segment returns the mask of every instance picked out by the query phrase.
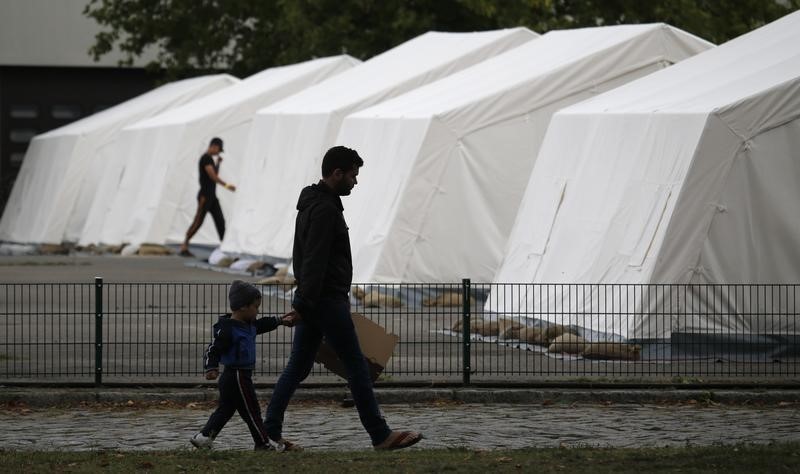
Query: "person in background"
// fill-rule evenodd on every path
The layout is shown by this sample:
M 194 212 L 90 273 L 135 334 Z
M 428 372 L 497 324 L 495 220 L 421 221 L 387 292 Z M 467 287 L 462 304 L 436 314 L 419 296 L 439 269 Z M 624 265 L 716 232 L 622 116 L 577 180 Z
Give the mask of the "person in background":
M 198 204 L 196 214 L 192 223 L 187 231 L 179 252 L 180 256 L 193 256 L 189 250 L 189 242 L 199 229 L 203 223 L 207 213 L 211 214 L 220 240 L 224 239 L 225 229 L 225 220 L 216 193 L 216 185 L 219 184 L 229 191 L 236 191 L 235 186 L 222 180 L 219 175 L 219 169 L 223 159 L 219 154 L 224 151 L 222 139 L 215 137 L 211 141 L 206 152 L 199 159 L 199 179 L 200 189 L 197 196 Z

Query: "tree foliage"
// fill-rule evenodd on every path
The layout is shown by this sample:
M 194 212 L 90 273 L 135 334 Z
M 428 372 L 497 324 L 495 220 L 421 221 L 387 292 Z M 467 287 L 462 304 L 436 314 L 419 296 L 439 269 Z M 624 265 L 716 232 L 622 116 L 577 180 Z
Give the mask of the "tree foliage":
M 90 51 L 96 59 L 116 48 L 122 51 L 128 64 L 152 47 L 157 51 L 157 58 L 149 67 L 166 70 L 168 78 L 183 77 L 220 69 L 244 76 L 271 66 L 293 63 L 317 57 L 346 53 L 364 60 L 427 31 L 471 31 L 524 26 L 541 33 L 554 29 L 629 23 L 665 22 L 716 43 L 724 42 L 800 8 L 800 0 L 440 0 L 91 0 L 83 12 L 103 27 Z

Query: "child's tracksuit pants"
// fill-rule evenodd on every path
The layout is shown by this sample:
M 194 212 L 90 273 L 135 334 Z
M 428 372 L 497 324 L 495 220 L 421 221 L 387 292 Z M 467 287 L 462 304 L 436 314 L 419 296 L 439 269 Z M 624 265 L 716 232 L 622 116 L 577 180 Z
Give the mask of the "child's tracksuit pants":
M 220 394 L 218 407 L 210 417 L 207 423 L 200 433 L 214 439 L 237 410 L 248 427 L 254 440 L 256 448 L 267 447 L 268 443 L 267 435 L 262 422 L 260 407 L 256 395 L 252 379 L 252 370 L 230 368 L 226 368 L 220 376 L 218 384 Z

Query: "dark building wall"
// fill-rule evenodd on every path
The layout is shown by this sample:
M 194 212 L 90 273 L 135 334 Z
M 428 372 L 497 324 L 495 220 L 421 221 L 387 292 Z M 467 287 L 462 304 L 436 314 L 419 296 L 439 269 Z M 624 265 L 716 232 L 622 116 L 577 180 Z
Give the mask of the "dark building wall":
M 155 86 L 158 78 L 142 69 L 70 67 L 32 67 L 0 66 L 0 213 L 5 206 L 30 141 L 34 136 L 59 127 L 134 97 L 150 90 Z

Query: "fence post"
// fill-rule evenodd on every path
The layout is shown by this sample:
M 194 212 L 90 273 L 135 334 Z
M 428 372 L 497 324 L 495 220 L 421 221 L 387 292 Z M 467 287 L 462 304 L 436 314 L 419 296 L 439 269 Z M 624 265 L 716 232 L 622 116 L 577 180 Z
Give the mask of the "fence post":
M 102 371 L 103 361 L 102 357 L 103 349 L 103 335 L 102 331 L 103 323 L 103 281 L 102 277 L 95 277 L 95 386 L 100 386 L 102 383 Z
M 470 290 L 471 284 L 470 279 L 462 279 L 462 343 L 462 381 L 463 385 L 469 385 L 470 381 L 471 363 L 470 365 L 471 356 L 470 351 L 471 347 L 471 332 L 470 321 L 471 317 L 470 298 Z

